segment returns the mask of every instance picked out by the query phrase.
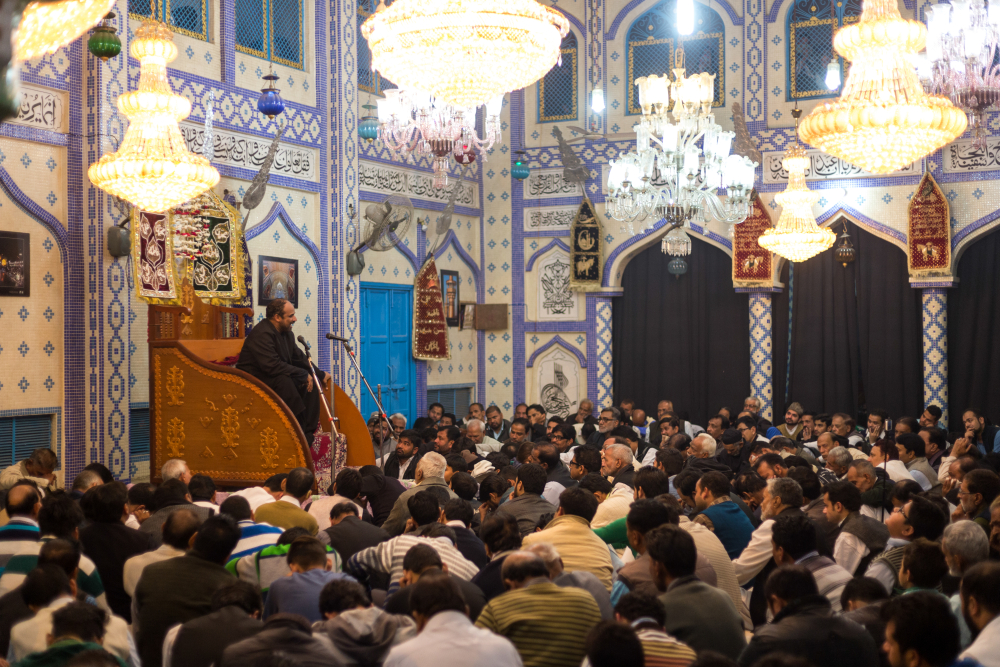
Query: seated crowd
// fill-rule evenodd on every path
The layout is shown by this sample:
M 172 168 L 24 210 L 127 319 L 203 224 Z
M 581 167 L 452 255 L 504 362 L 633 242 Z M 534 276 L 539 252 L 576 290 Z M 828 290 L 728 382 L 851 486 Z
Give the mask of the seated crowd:
M 160 484 L 122 484 L 102 464 L 89 464 L 64 491 L 56 479 L 57 457 L 45 448 L 0 473 L 0 667 L 213 667 L 373 666 L 688 667 L 1000 667 L 1000 430 L 975 409 L 963 413 L 960 432 L 950 433 L 941 425 L 941 410 L 931 405 L 917 418 L 872 411 L 861 429 L 848 414 L 815 414 L 793 402 L 778 427 L 760 416 L 761 400 L 749 396 L 739 413 L 723 408 L 702 428 L 661 400 L 654 419 L 630 400 L 597 412 L 588 400 L 567 418 L 547 415 L 543 406 L 519 404 L 509 422 L 497 405 L 473 404 L 463 420 L 436 403 L 408 429 L 404 415 L 369 421 L 378 464 L 342 469 L 321 496 L 313 472 L 302 467 L 270 477 L 262 486 L 225 493 L 178 458 L 163 463 Z

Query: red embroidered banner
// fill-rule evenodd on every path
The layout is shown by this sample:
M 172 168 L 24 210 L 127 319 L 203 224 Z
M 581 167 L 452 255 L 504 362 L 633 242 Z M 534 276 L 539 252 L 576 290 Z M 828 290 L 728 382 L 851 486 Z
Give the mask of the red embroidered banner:
M 772 255 L 758 244 L 758 239 L 766 230 L 772 228 L 772 221 L 760 198 L 756 197 L 749 215 L 745 221 L 734 226 L 733 231 L 733 255 L 732 274 L 734 287 L 772 287 Z
M 415 281 L 415 293 L 413 327 L 413 357 L 419 360 L 434 360 L 449 359 L 448 337 L 440 281 L 433 255 L 430 255 L 418 272 Z
M 909 204 L 908 211 L 908 239 L 909 271 L 911 276 L 950 276 L 951 257 L 950 253 L 951 235 L 949 202 L 929 172 L 924 174 Z

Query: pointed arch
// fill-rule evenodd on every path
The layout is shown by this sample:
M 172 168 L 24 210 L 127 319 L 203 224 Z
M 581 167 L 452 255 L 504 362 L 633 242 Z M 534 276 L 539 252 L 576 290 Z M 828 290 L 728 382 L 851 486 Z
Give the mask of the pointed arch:
M 587 363 L 586 356 L 577 349 L 568 343 L 560 335 L 556 335 L 547 342 L 535 350 L 528 359 L 526 364 L 526 368 L 532 368 L 536 359 L 551 348 L 557 346 L 574 355 L 579 362 L 581 369 L 587 368 Z

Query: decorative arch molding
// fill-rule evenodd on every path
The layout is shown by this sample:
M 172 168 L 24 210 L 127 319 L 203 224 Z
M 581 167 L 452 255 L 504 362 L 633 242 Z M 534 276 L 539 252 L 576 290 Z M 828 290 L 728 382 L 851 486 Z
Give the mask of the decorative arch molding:
M 624 242 L 614 249 L 605 262 L 603 269 L 602 287 L 621 287 L 621 277 L 617 274 L 623 274 L 626 266 L 637 254 L 661 239 L 666 233 L 662 231 L 666 224 L 665 220 L 660 220 L 652 229 L 642 234 L 637 235 Z M 711 231 L 706 235 L 703 227 L 693 224 L 688 234 L 692 238 L 717 247 L 732 257 L 732 248 L 731 241 Z
M 535 262 L 552 249 L 557 248 L 564 250 L 569 255 L 571 251 L 568 245 L 559 238 L 554 238 L 549 243 L 532 254 L 529 259 L 526 265 L 525 272 L 533 270 Z
M 250 241 L 266 231 L 275 221 L 279 222 L 287 232 L 306 249 L 312 257 L 317 273 L 318 286 L 317 323 L 318 327 L 317 331 L 321 333 L 329 330 L 329 287 L 319 249 L 314 242 L 292 223 L 291 217 L 280 202 L 275 202 L 263 220 L 245 233 L 245 241 Z
M 961 257 L 968 248 L 979 239 L 993 231 L 1000 223 L 1000 211 L 994 211 L 965 227 L 952 237 L 952 273 L 956 274 Z
M 481 275 L 480 270 L 474 259 L 463 249 L 453 229 L 450 229 L 444 241 L 436 251 L 435 256 L 437 257 L 451 245 L 462 260 L 469 268 L 472 271 L 478 285 L 481 280 Z
M 617 13 L 612 21 L 608 30 L 605 34 L 605 41 L 615 41 L 619 28 L 624 24 L 631 25 L 632 21 L 640 15 L 657 4 L 661 0 L 631 0 Z M 744 18 L 731 6 L 727 0 L 717 0 L 714 4 L 718 4 L 724 10 L 733 26 L 744 26 Z M 780 0 L 776 0 L 776 4 L 780 4 Z
M 527 368 L 532 368 L 537 358 L 553 347 L 557 346 L 574 355 L 579 362 L 581 369 L 587 369 L 587 363 L 586 356 L 577 349 L 565 341 L 562 337 L 557 334 L 547 342 L 535 350 L 528 359 L 526 365 Z
M 68 230 L 55 218 L 20 190 L 13 178 L 4 168 L 0 167 L 0 188 L 22 212 L 53 234 L 60 253 L 63 283 L 63 368 L 65 387 L 82 386 L 83 380 L 84 318 L 72 316 L 69 302 L 71 297 L 70 264 L 68 260 L 70 239 Z M 63 415 L 67 424 L 74 423 L 73 418 L 78 416 L 82 421 L 85 408 L 83 393 L 64 390 L 62 409 L 57 408 L 57 442 L 62 448 L 65 469 L 66 452 L 80 438 L 63 437 Z

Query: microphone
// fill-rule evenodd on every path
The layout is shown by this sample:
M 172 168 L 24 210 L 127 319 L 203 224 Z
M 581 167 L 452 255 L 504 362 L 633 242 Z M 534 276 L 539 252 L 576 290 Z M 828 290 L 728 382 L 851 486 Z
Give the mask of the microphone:
M 306 350 L 310 350 L 310 345 L 302 335 L 299 335 L 297 338 L 298 342 L 302 344 L 305 348 Z
M 350 343 L 350 339 L 338 336 L 331 333 L 327 333 L 326 336 L 327 339 Z

